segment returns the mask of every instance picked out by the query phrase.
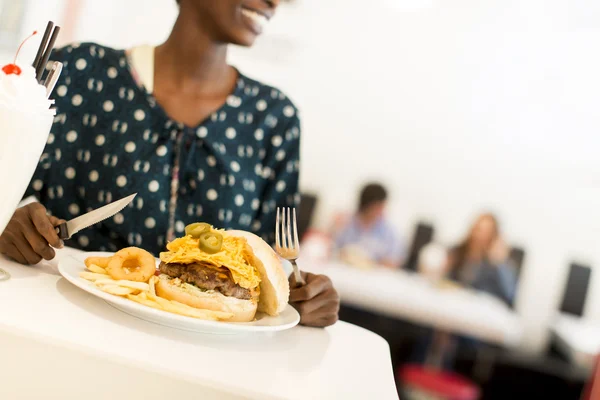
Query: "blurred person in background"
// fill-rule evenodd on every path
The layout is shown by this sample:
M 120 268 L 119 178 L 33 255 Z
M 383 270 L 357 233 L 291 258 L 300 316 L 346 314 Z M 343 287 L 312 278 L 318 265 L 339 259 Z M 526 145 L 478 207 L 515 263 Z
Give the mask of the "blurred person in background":
M 297 205 L 300 143 L 300 123 L 296 107 L 281 91 L 245 76 L 227 63 L 228 44 L 251 46 L 276 12 L 280 0 L 178 0 L 180 11 L 169 37 L 159 46 L 141 46 L 121 51 L 93 43 L 67 46 L 54 51 L 50 60 L 63 62 L 64 68 L 55 90 L 57 114 L 43 154 L 27 193 L 39 201 L 17 210 L 0 238 L 0 252 L 25 265 L 55 258 L 54 249 L 63 246 L 54 229 L 60 218 L 69 219 L 134 193 L 138 194 L 131 206 L 109 219 L 88 228 L 67 244 L 88 251 L 113 251 L 130 246 L 139 246 L 157 255 L 169 240 L 182 235 L 186 224 L 202 221 L 218 227 L 251 231 L 274 243 L 275 208 Z M 290 302 L 300 311 L 302 324 L 325 327 L 337 321 L 339 298 L 328 277 L 303 273 L 308 286 L 291 289 Z
M 335 248 L 341 258 L 352 263 L 369 263 L 394 268 L 399 267 L 404 257 L 405 248 L 391 225 L 385 218 L 385 211 L 388 197 L 387 190 L 380 183 L 369 183 L 361 190 L 357 212 L 337 233 L 335 239 Z
M 486 213 L 479 216 L 471 227 L 467 236 L 460 244 L 450 250 L 448 257 L 448 274 L 451 279 L 474 289 L 486 292 L 499 298 L 508 304 L 513 304 L 517 282 L 515 269 L 509 258 L 509 249 L 501 235 L 497 218 L 492 213 Z
M 478 216 L 463 241 L 447 252 L 437 244 L 432 244 L 423 248 L 419 253 L 420 271 L 435 280 L 444 276 L 462 285 L 491 294 L 508 304 L 513 304 L 516 288 L 516 275 L 514 267 L 509 259 L 509 249 L 501 235 L 497 218 L 492 213 L 485 213 Z M 426 361 L 446 369 L 451 369 L 456 352 L 472 352 L 480 346 L 479 341 L 468 337 L 453 335 L 446 332 L 432 329 L 424 329 L 423 333 L 416 344 L 412 357 L 413 362 L 422 363 Z

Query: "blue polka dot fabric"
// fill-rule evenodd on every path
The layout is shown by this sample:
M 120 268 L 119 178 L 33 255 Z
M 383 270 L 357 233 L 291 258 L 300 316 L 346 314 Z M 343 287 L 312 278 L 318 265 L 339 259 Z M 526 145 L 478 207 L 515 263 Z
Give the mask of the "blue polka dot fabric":
M 55 50 L 52 59 L 64 63 L 64 71 L 55 89 L 57 113 L 47 144 L 29 188 L 27 195 L 34 195 L 57 217 L 69 219 L 133 193 L 139 193 L 130 206 L 114 216 L 77 234 L 68 245 L 86 250 L 113 251 L 132 245 L 142 247 L 156 254 L 163 250 L 167 239 L 183 234 L 185 225 L 198 221 L 208 222 L 217 227 L 250 230 L 272 243 L 274 239 L 275 211 L 278 206 L 294 206 L 299 202 L 298 187 L 300 128 L 297 110 L 284 93 L 239 74 L 236 88 L 224 105 L 198 126 L 189 127 L 170 119 L 151 95 L 135 82 L 125 52 L 90 43 Z

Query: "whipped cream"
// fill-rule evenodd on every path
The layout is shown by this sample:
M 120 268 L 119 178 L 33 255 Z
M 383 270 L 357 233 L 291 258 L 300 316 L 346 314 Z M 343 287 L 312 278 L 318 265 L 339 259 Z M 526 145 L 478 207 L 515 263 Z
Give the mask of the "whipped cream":
M 35 69 L 30 65 L 23 66 L 19 65 L 22 70 L 21 75 L 11 74 L 6 74 L 0 70 L 0 107 L 6 108 L 23 113 L 42 116 L 56 114 L 56 109 L 49 109 L 55 102 L 47 98 L 45 86 L 39 84 L 36 78 Z

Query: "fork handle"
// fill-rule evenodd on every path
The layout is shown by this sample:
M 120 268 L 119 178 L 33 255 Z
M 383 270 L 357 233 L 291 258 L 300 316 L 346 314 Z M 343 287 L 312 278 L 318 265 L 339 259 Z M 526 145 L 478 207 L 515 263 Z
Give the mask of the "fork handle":
M 302 277 L 299 269 L 295 260 L 290 260 L 291 265 L 292 263 L 295 280 L 295 288 L 298 288 L 306 285 L 306 283 Z

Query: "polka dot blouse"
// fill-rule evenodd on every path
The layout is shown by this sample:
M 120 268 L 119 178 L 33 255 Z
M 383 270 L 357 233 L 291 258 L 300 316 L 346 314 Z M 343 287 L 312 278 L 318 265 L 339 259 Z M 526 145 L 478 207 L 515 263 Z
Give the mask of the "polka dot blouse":
M 296 108 L 280 91 L 240 75 L 235 88 L 224 105 L 198 126 L 188 127 L 169 118 L 150 93 L 136 82 L 125 52 L 90 43 L 55 50 L 51 59 L 64 62 L 64 70 L 55 90 L 57 113 L 47 144 L 29 188 L 27 195 L 35 195 L 54 216 L 69 219 L 136 192 L 137 196 L 128 208 L 114 216 L 75 235 L 68 245 L 87 250 L 113 251 L 131 245 L 140 246 L 156 254 L 163 250 L 167 241 L 183 233 L 185 225 L 197 221 L 208 222 L 218 227 L 250 230 L 272 243 L 274 239 L 275 211 L 277 206 L 295 206 L 298 201 L 298 183 L 300 126 Z

